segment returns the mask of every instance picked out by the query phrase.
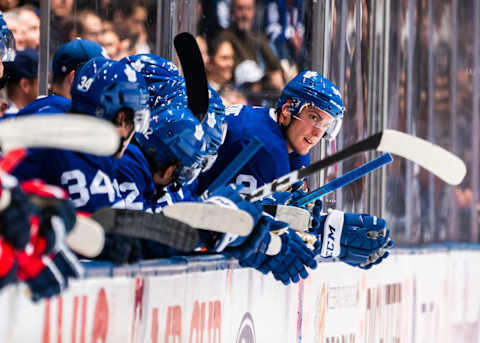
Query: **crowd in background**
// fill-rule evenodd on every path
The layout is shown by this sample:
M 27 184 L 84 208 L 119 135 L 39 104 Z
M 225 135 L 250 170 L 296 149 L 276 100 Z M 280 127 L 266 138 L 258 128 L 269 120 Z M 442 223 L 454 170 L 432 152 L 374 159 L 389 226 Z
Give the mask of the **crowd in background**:
M 197 37 L 205 62 L 210 85 L 220 93 L 226 104 L 240 103 L 256 105 L 271 105 L 267 100 L 276 98 L 284 85 L 304 67 L 306 51 L 303 43 L 304 35 L 304 25 L 303 0 L 290 1 L 284 0 L 217 0 L 211 1 L 199 0 L 197 10 L 198 16 Z M 155 32 L 157 9 L 157 2 L 150 0 L 51 0 L 50 48 L 50 58 L 59 46 L 78 37 L 98 42 L 112 59 L 117 60 L 129 55 L 154 52 Z M 40 17 L 38 0 L 1 0 L 0 7 L 8 26 L 14 34 L 17 50 L 33 49 L 38 51 L 40 40 Z

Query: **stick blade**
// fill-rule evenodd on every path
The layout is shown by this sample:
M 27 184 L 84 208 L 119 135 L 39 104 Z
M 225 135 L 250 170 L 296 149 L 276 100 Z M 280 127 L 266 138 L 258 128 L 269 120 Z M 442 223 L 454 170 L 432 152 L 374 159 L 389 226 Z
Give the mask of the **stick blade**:
M 161 211 L 165 216 L 171 218 L 184 222 L 194 228 L 218 232 L 228 232 L 244 236 L 248 235 L 251 231 L 254 223 L 251 215 L 247 212 L 242 210 L 214 205 L 205 203 L 193 202 L 179 202 L 166 207 Z
M 189 32 L 183 32 L 174 37 L 174 45 L 181 64 L 184 76 L 188 101 L 188 107 L 197 118 L 202 122 L 208 110 L 209 103 L 208 88 L 208 84 L 205 67 L 201 53 L 195 38 Z
M 465 164 L 459 157 L 439 146 L 417 137 L 395 130 L 388 129 L 383 131 L 381 142 L 376 150 L 391 153 L 402 157 L 412 161 L 429 171 L 450 185 L 457 185 L 461 183 L 467 172 Z
M 93 154 L 101 156 L 109 156 L 114 154 L 118 150 L 120 143 L 120 138 L 114 125 L 108 121 L 86 115 L 72 114 L 50 114 L 48 115 L 35 115 L 3 120 L 0 124 L 0 144 L 4 152 L 19 148 L 32 148 L 36 147 L 49 148 L 55 148 L 75 151 Z
M 77 220 L 71 232 L 67 235 L 66 240 L 67 245 L 75 252 L 83 256 L 90 258 L 97 257 L 101 252 L 104 246 L 105 240 L 105 234 L 100 224 L 93 220 L 83 215 L 77 215 Z

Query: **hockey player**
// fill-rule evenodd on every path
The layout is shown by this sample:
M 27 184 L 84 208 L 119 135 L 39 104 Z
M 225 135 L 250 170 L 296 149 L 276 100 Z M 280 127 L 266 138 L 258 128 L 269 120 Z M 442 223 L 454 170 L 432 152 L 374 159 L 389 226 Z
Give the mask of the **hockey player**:
M 76 73 L 71 92 L 72 98 L 72 110 L 76 112 L 99 117 L 113 122 L 117 127 L 119 134 L 123 141 L 122 147 L 116 156 L 102 157 L 62 150 L 42 149 L 32 149 L 24 161 L 12 173 L 22 180 L 36 178 L 40 178 L 48 183 L 64 187 L 68 192 L 70 198 L 78 210 L 92 212 L 103 207 L 124 207 L 124 202 L 119 192 L 115 174 L 117 166 L 117 158 L 121 157 L 135 131 L 144 132 L 148 126 L 149 110 L 147 102 L 148 98 L 148 93 L 142 76 L 127 64 L 106 59 L 102 57 L 98 57 L 89 61 Z
M 217 156 L 218 147 L 222 144 L 225 137 L 224 114 L 224 107 L 219 96 L 210 89 L 210 106 L 206 117 L 201 126 L 196 118 L 186 109 L 187 101 L 184 81 L 168 61 L 152 55 L 138 55 L 127 58 L 132 66 L 143 74 L 149 86 L 151 105 L 155 109 L 149 131 L 143 135 L 137 134 L 138 143 L 148 160 L 152 174 L 156 172 L 155 182 L 156 186 L 164 187 L 173 181 L 172 176 L 177 168 L 171 161 L 181 161 L 183 172 L 178 173 L 177 184 L 184 185 L 193 182 L 201 169 L 205 170 L 211 167 Z M 216 205 L 226 205 L 244 210 L 252 215 L 256 224 L 250 236 L 243 237 L 227 234 L 222 235 L 204 233 L 203 238 L 203 245 L 211 251 L 223 252 L 242 260 L 254 253 L 262 254 L 262 247 L 268 247 L 271 228 L 283 228 L 281 251 L 276 251 L 276 256 L 269 258 L 268 261 L 276 261 L 278 265 L 285 264 L 288 256 L 288 273 L 296 282 L 301 276 L 306 277 L 308 273 L 304 266 L 316 267 L 313 253 L 296 234 L 283 223 L 278 222 L 267 216 L 263 218 L 261 208 L 247 202 L 240 197 L 234 186 L 229 186 L 218 190 L 206 201 Z M 146 258 L 168 256 L 172 251 L 152 242 L 144 242 L 143 254 Z M 172 202 L 186 199 L 181 190 L 177 191 L 170 189 L 166 196 L 172 196 L 170 200 L 165 201 L 165 197 L 156 202 L 155 212 Z M 201 135 L 202 129 L 206 132 L 207 146 L 207 158 L 201 163 L 202 156 L 199 141 L 192 138 Z M 129 172 L 129 176 L 137 177 L 143 173 Z M 154 170 L 161 165 L 161 174 Z M 171 106 L 177 106 L 180 110 L 172 110 Z M 196 196 L 187 200 L 197 200 Z M 145 181 L 135 182 L 144 185 Z M 185 164 L 191 167 L 185 169 Z
M 20 110 L 17 114 L 17 116 L 32 114 L 63 113 L 71 111 L 71 86 L 74 79 L 74 72 L 78 69 L 85 63 L 92 58 L 101 56 L 108 58 L 103 48 L 97 43 L 89 40 L 75 39 L 59 47 L 54 54 L 52 62 L 52 85 L 51 94 L 45 97 L 39 97 L 31 103 Z
M 228 127 L 225 143 L 219 148 L 219 157 L 211 169 L 199 177 L 200 191 L 206 188 L 228 164 L 248 143 L 254 136 L 263 141 L 264 146 L 242 169 L 231 181 L 247 186 L 242 191 L 248 193 L 265 184 L 290 172 L 293 168 L 309 160 L 301 160 L 322 138 L 333 139 L 338 133 L 342 125 L 344 108 L 340 93 L 335 85 L 314 71 L 303 71 L 285 86 L 275 109 L 243 106 L 233 106 L 227 109 L 227 123 Z M 327 216 L 321 214 L 321 203 L 317 203 L 312 212 L 314 224 L 311 231 L 318 244 L 337 248 L 333 255 L 353 265 L 368 268 L 379 262 L 389 254 L 384 250 L 394 244 L 390 239 L 386 224 L 382 219 L 367 215 L 335 213 Z M 261 270 L 269 263 L 242 259 L 241 262 Z M 325 248 L 315 248 L 315 252 L 323 257 L 332 256 L 332 251 L 327 252 Z M 282 274 L 282 265 L 274 263 L 272 272 Z M 282 205 L 293 195 L 285 197 L 280 197 Z M 336 235 L 330 235 L 329 228 L 334 226 Z M 370 231 L 374 232 L 374 240 L 365 233 Z

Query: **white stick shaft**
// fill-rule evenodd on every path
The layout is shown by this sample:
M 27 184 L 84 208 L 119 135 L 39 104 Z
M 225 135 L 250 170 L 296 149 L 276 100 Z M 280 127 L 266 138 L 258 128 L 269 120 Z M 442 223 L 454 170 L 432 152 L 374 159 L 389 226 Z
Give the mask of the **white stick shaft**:
M 67 114 L 53 114 L 51 115 L 36 115 L 21 117 L 13 119 L 7 119 L 0 122 L 0 144 L 4 153 L 15 148 L 33 147 L 56 148 L 82 152 L 105 156 L 113 155 L 118 149 L 120 142 L 120 138 L 114 125 L 108 121 L 85 115 Z

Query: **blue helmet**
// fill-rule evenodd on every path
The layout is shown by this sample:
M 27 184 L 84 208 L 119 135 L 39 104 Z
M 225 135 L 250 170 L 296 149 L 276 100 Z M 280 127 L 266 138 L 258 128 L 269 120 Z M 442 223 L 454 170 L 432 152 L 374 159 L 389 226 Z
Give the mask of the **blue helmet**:
M 138 72 L 141 73 L 147 84 L 150 97 L 149 101 L 152 109 L 156 106 L 164 105 L 165 104 L 169 105 L 172 99 L 177 99 L 176 91 L 182 88 L 183 77 L 181 77 L 175 64 L 171 61 L 156 55 L 150 54 L 140 54 L 126 57 L 121 60 L 127 63 Z
M 134 123 L 136 132 L 144 132 L 148 127 L 150 113 L 148 103 L 148 93 L 146 84 L 141 74 L 136 71 L 128 64 L 107 59 L 103 57 L 97 57 L 90 60 L 77 71 L 75 75 L 71 90 L 72 100 L 72 109 L 79 112 L 99 117 L 111 121 L 113 121 L 119 110 L 126 108 L 132 110 L 134 114 Z
M 227 128 L 225 121 L 225 107 L 220 96 L 214 89 L 209 86 L 209 106 L 207 115 L 203 121 L 202 124 L 205 133 L 207 145 L 207 159 L 203 171 L 210 169 L 217 157 L 219 148 L 225 139 Z
M 15 40 L 13 34 L 8 28 L 6 23 L 3 17 L 3 13 L 0 12 L 0 60 L 3 62 L 13 62 L 15 58 L 16 52 Z
M 293 102 L 291 109 L 292 114 L 298 114 L 304 105 L 311 104 L 328 113 L 333 116 L 335 120 L 325 133 L 325 137 L 329 139 L 334 139 L 341 128 L 343 119 L 343 115 L 345 108 L 339 91 L 336 85 L 318 73 L 314 71 L 307 70 L 300 73 L 285 86 L 277 103 L 276 107 L 279 108 L 285 104 L 290 98 Z
M 158 164 L 166 164 L 173 160 L 178 161 L 181 165 L 178 173 L 178 177 L 177 181 L 182 184 L 188 184 L 194 181 L 200 172 L 203 165 L 206 154 L 206 145 L 204 132 L 201 124 L 191 111 L 186 108 L 168 107 L 163 106 L 153 111 L 149 129 L 143 134 L 137 133 L 135 137 L 139 145 L 147 156 Z

